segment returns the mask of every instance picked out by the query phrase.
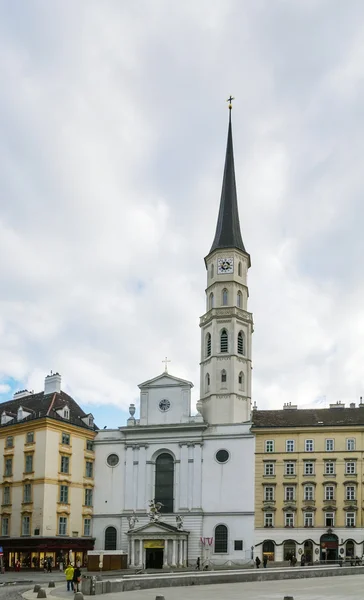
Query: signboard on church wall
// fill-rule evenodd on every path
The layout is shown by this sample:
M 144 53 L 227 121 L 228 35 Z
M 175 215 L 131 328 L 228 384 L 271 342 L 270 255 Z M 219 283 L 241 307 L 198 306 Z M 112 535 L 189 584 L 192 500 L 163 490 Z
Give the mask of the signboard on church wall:
M 158 539 L 156 540 L 145 540 L 144 543 L 144 548 L 164 548 L 164 540 L 162 539 Z

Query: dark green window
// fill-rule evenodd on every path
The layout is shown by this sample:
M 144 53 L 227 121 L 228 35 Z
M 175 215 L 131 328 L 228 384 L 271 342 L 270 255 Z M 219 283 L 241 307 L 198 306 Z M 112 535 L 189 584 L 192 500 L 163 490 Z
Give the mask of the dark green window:
M 155 501 L 161 503 L 162 505 L 160 512 L 165 513 L 173 513 L 174 480 L 174 458 L 169 454 L 163 452 L 156 460 L 155 489 Z

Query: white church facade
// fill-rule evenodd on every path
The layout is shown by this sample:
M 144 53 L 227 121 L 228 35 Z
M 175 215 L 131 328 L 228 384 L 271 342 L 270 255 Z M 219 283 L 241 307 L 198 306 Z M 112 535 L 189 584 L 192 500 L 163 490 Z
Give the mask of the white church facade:
M 155 378 L 140 384 L 139 418 L 135 418 L 135 405 L 131 405 L 127 425 L 116 429 L 99 431 L 95 440 L 95 476 L 93 530 L 96 550 L 127 552 L 129 566 L 146 568 L 181 567 L 195 564 L 199 556 L 202 567 L 215 564 L 242 564 L 251 560 L 254 541 L 254 438 L 251 432 L 251 342 L 253 330 L 252 314 L 247 311 L 248 296 L 247 275 L 251 262 L 243 243 L 240 228 L 235 179 L 230 107 L 229 127 L 220 207 L 214 241 L 205 262 L 207 272 L 206 311 L 200 320 L 201 333 L 200 392 L 196 416 L 191 413 L 191 390 L 194 384 L 165 372 Z

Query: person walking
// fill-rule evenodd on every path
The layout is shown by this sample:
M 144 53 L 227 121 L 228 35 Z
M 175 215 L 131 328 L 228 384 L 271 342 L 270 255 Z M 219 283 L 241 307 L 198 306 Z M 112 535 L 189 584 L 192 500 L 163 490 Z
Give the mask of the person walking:
M 74 569 L 73 580 L 74 591 L 77 592 L 79 591 L 79 584 L 81 581 L 81 571 L 79 567 L 77 565 Z
M 73 564 L 69 564 L 65 570 L 64 572 L 65 574 L 67 585 L 67 591 L 73 591 L 74 588 L 73 583 L 74 571 L 74 567 L 71 565 Z
M 196 565 L 195 570 L 200 570 L 200 557 L 198 557 L 196 561 Z
M 261 562 L 260 558 L 257 556 L 255 560 L 257 570 L 258 569 L 259 569 Z

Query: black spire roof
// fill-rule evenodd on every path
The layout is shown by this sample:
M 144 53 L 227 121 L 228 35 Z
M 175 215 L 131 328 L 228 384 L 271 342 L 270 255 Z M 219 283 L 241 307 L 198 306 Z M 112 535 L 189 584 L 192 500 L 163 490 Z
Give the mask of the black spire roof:
M 229 123 L 227 143 L 225 163 L 222 189 L 219 212 L 215 236 L 210 253 L 217 249 L 230 248 L 236 248 L 246 253 L 241 234 L 238 209 L 234 163 L 231 117 L 231 109 L 229 106 Z

